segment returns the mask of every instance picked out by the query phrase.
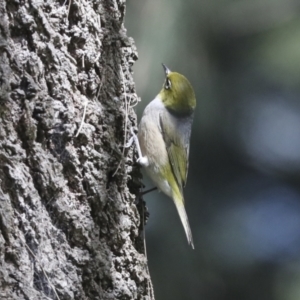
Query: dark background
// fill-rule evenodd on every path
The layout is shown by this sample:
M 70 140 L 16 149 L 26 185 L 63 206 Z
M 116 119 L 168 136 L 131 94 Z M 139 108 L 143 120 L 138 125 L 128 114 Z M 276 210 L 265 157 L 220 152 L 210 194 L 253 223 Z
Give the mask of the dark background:
M 181 299 L 230 300 L 300 300 L 300 294 L 300 72 L 300 2 L 289 0 L 242 0 L 238 1 L 218 0 L 128 0 L 126 23 L 128 34 L 134 38 L 139 52 L 139 59 L 134 68 L 137 91 L 142 100 L 136 108 L 139 118 L 144 108 L 160 91 L 164 78 L 162 61 L 172 70 L 182 73 L 191 81 L 198 99 L 191 141 L 190 165 L 185 197 L 196 248 L 194 251 L 188 246 L 185 235 L 174 205 L 170 199 L 156 192 L 145 196 L 150 213 L 150 218 L 146 228 L 146 235 L 149 264 L 157 300 Z M 154 186 L 145 178 L 146 187 Z

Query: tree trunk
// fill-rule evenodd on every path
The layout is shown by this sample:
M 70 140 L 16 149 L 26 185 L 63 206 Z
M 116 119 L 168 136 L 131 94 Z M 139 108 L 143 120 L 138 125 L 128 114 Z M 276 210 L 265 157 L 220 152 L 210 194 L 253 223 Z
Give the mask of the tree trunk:
M 137 53 L 132 39 L 128 38 L 123 23 L 125 8 L 125 0 L 0 0 L 0 87 L 0 270 L 0 299 L 154 299 L 143 244 L 143 202 L 136 206 L 136 196 L 140 187 L 140 174 L 133 162 L 133 152 L 123 147 L 131 127 L 136 125 L 136 116 L 132 108 L 138 101 L 132 77 L 131 66 L 137 58 Z

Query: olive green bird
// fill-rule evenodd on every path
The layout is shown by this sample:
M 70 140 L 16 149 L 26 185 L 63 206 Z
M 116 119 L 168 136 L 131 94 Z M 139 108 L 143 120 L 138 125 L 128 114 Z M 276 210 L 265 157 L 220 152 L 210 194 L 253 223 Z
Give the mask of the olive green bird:
M 163 64 L 166 76 L 165 82 L 159 94 L 147 106 L 144 111 L 139 125 L 138 134 L 134 139 L 136 143 L 139 156 L 138 161 L 145 168 L 148 175 L 159 189 L 168 196 L 172 198 L 175 204 L 185 231 L 187 238 L 189 244 L 194 248 L 193 240 L 188 218 L 186 213 L 183 192 L 183 188 L 186 184 L 188 169 L 188 164 L 190 137 L 194 111 L 196 106 L 196 100 L 193 88 L 187 78 L 177 72 L 172 72 Z

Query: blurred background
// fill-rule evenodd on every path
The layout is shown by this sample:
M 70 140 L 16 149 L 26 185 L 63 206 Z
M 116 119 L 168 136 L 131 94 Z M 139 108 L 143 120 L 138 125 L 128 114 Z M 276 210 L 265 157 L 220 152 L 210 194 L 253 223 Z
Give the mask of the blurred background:
M 197 106 L 191 139 L 190 166 L 185 196 L 196 249 L 194 251 L 188 246 L 182 226 L 172 201 L 164 195 L 154 192 L 145 196 L 150 215 L 146 230 L 149 265 L 157 300 L 199 299 L 206 300 L 300 300 L 300 0 L 184 0 L 127 0 L 126 27 L 129 35 L 134 38 L 139 54 L 139 61 L 133 66 L 137 91 L 142 100 L 136 108 L 139 119 L 146 105 L 157 95 L 164 81 L 164 75 L 161 63 L 165 63 L 170 69 L 186 75 L 194 87 L 197 99 Z M 154 186 L 145 178 L 146 187 Z

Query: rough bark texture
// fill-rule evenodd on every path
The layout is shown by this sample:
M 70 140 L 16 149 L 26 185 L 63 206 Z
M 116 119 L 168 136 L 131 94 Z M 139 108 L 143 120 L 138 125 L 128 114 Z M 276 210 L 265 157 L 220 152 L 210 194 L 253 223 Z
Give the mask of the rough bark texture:
M 140 185 L 131 178 L 139 178 L 139 171 L 134 167 L 132 150 L 123 151 L 124 138 L 130 127 L 136 125 L 136 117 L 132 107 L 137 101 L 131 67 L 137 55 L 133 40 L 127 37 L 123 24 L 125 0 L 0 0 L 0 116 L 1 120 L 0 129 L 0 299 L 152 299 L 153 295 L 141 235 L 142 225 L 136 203 L 136 195 Z M 85 122 L 77 135 L 86 105 Z

